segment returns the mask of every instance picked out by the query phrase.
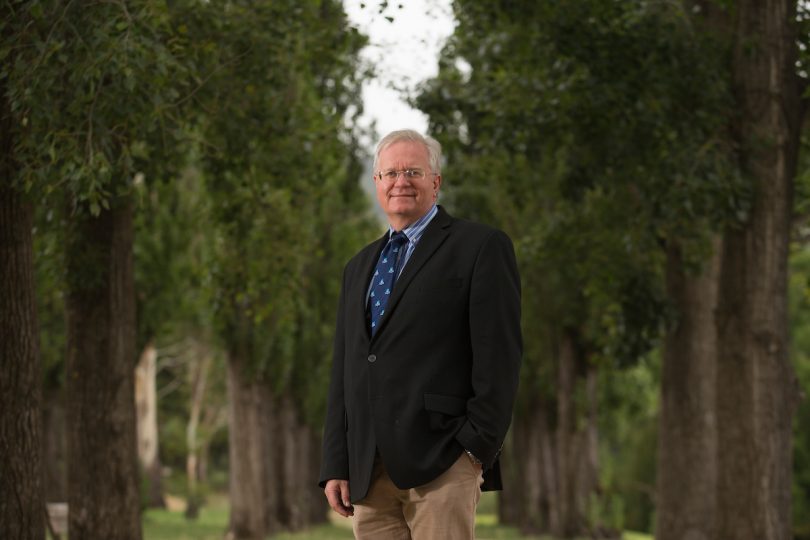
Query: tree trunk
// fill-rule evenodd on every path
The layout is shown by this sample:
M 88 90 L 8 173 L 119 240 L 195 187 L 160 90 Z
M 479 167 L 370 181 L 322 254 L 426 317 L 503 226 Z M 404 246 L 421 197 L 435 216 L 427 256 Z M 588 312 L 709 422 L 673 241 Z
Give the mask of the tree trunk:
M 599 490 L 598 405 L 598 377 L 599 373 L 596 367 L 583 358 L 585 372 L 583 384 L 585 401 L 581 419 L 582 429 L 578 432 L 579 444 L 579 462 L 576 479 L 577 504 L 578 512 L 585 520 L 587 524 L 590 520 L 589 516 L 590 504 L 593 497 Z M 614 536 L 614 531 L 610 531 L 601 523 L 589 523 L 592 537 L 603 538 L 610 538 Z
M 303 511 L 304 503 L 302 492 L 300 464 L 307 450 L 302 444 L 301 429 L 296 418 L 297 414 L 292 400 L 287 394 L 277 400 L 279 427 L 276 433 L 285 435 L 276 438 L 275 444 L 277 449 L 279 472 L 279 490 L 286 495 L 278 500 L 278 517 L 282 526 L 290 530 L 297 530 L 303 527 Z
M 314 436 L 314 430 L 304 423 L 291 395 L 287 394 L 276 400 L 277 417 L 279 424 L 274 441 L 279 469 L 279 481 L 278 490 L 285 495 L 278 500 L 278 519 L 281 526 L 288 530 L 295 531 L 303 529 L 313 524 L 325 521 L 328 509 L 323 492 L 317 485 L 319 469 L 319 437 Z
M 500 498 L 499 515 L 501 522 L 517 526 L 525 533 L 550 534 L 558 538 L 572 538 L 586 534 L 603 535 L 598 525 L 589 523 L 589 504 L 598 487 L 597 372 L 588 362 L 573 330 L 561 333 L 558 357 L 556 394 L 552 404 L 537 396 L 531 396 L 526 406 L 518 405 L 503 463 L 504 490 Z
M 572 454 L 573 448 L 573 433 L 576 422 L 576 413 L 574 401 L 575 384 L 576 354 L 573 341 L 569 336 L 563 336 L 558 355 L 557 400 L 557 428 L 556 432 L 557 448 L 558 483 L 557 487 L 558 507 L 558 520 L 557 527 L 551 531 L 554 536 L 566 538 L 575 536 L 582 532 L 575 511 L 574 496 L 572 482 L 572 465 L 576 456 Z
M 9 112 L 4 98 L 0 119 L 0 223 L 0 371 L 0 494 L 0 537 L 11 540 L 26 539 L 43 539 L 45 530 L 41 459 L 40 374 L 38 331 L 36 312 L 32 244 L 32 207 L 10 186 L 14 172 Z
M 657 540 L 710 540 L 714 538 L 715 497 L 717 470 L 717 432 L 715 412 L 716 359 L 717 343 L 715 320 L 719 266 L 719 242 L 715 242 L 714 255 L 700 274 L 691 275 L 685 270 L 680 247 L 674 244 L 668 248 L 666 277 L 668 297 L 678 311 L 678 320 L 666 334 L 663 351 L 658 439 L 657 482 L 657 520 L 655 529 Z
M 530 445 L 536 450 L 532 453 L 539 453 L 539 460 L 540 480 L 534 488 L 535 492 L 533 498 L 539 499 L 539 505 L 529 507 L 527 516 L 530 520 L 538 507 L 540 515 L 545 517 L 546 526 L 542 528 L 544 532 L 558 530 L 560 526 L 559 522 L 560 516 L 559 501 L 557 497 L 557 489 L 560 473 L 557 463 L 557 448 L 558 442 L 554 435 L 554 431 L 549 419 L 549 414 L 545 408 L 541 408 L 537 417 L 537 424 L 530 434 L 531 438 Z
M 558 472 L 556 466 L 555 439 L 547 418 L 548 408 L 539 397 L 531 396 L 525 409 L 520 408 L 515 416 L 501 463 L 504 480 L 504 488 L 499 497 L 499 519 L 501 523 L 518 526 L 525 533 L 544 534 L 558 527 L 557 518 L 558 514 L 556 493 L 558 480 Z
M 326 499 L 321 488 L 319 488 L 318 483 L 320 468 L 322 442 L 321 431 L 320 429 L 309 426 L 307 428 L 309 440 L 309 445 L 308 466 L 309 476 L 306 482 L 306 487 L 309 491 L 309 503 L 307 508 L 309 509 L 308 526 L 316 525 L 327 522 L 330 510 Z
M 268 446 L 268 438 L 277 434 L 268 414 L 272 409 L 272 401 L 267 390 L 262 383 L 252 380 L 246 369 L 246 354 L 240 351 L 230 351 L 228 359 L 229 432 L 229 452 L 230 462 L 229 491 L 231 508 L 229 530 L 234 539 L 261 540 L 272 530 L 276 511 L 274 469 L 278 461 Z
M 69 537 L 73 540 L 103 538 L 111 540 L 141 540 L 139 487 L 138 480 L 134 384 L 135 346 L 135 305 L 132 258 L 133 229 L 131 203 L 118 199 L 111 210 L 102 210 L 98 218 L 80 214 L 72 218 L 67 247 L 68 296 L 67 381 L 69 522 Z
M 187 453 L 186 464 L 187 486 L 187 505 L 185 513 L 187 518 L 197 518 L 201 502 L 201 497 L 199 492 L 200 460 L 200 444 L 198 440 L 198 429 L 203 406 L 208 375 L 212 359 L 211 355 L 203 350 L 201 357 L 192 358 L 188 363 L 191 392 L 189 407 L 189 418 L 186 430 L 186 441 Z M 202 347 L 194 347 L 195 351 L 202 351 Z
M 268 384 L 264 383 L 257 385 L 260 403 L 260 410 L 265 428 L 262 434 L 261 443 L 263 447 L 266 465 L 262 479 L 265 492 L 263 504 L 266 531 L 271 532 L 277 532 L 284 524 L 280 518 L 283 500 L 289 496 L 282 486 L 282 471 L 284 467 L 283 461 L 284 457 L 282 441 L 292 437 L 291 433 L 286 432 L 281 420 L 277 401 Z
M 795 67 L 796 53 L 796 8 L 794 0 L 742 0 L 737 3 L 734 23 L 736 40 L 733 59 L 734 88 L 739 114 L 733 125 L 741 173 L 753 181 L 754 200 L 749 219 L 741 226 L 728 228 L 724 234 L 718 312 L 718 380 L 717 391 L 719 476 L 716 538 L 782 540 L 791 537 L 792 420 L 797 400 L 797 383 L 788 357 L 787 266 L 793 185 L 796 169 L 801 112 Z
M 44 403 L 42 413 L 42 454 L 44 481 L 44 496 L 46 502 L 67 502 L 67 478 L 66 473 L 67 469 L 66 448 L 66 417 L 62 395 L 62 391 L 55 392 L 49 395 L 48 391 L 44 390 Z
M 158 427 L 157 414 L 158 404 L 156 388 L 157 362 L 157 350 L 154 344 L 153 340 L 149 340 L 141 353 L 135 372 L 135 394 L 137 417 L 138 457 L 142 472 L 148 480 L 147 505 L 153 508 L 165 508 L 165 503 L 163 496 L 161 467 L 158 451 Z
M 556 431 L 558 515 L 553 535 L 564 538 L 573 538 L 587 532 L 590 528 L 587 513 L 590 496 L 597 487 L 596 437 L 595 372 L 584 357 L 575 332 L 570 330 L 563 333 L 558 356 L 557 415 L 557 427 Z M 577 406 L 576 394 L 580 390 L 584 390 L 586 410 Z

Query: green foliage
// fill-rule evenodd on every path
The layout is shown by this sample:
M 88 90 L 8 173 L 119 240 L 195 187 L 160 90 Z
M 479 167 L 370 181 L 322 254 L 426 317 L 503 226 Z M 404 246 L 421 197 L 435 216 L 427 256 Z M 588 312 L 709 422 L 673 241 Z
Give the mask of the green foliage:
M 256 377 L 270 381 L 277 392 L 291 393 L 305 418 L 315 424 L 322 412 L 342 265 L 367 237 L 372 226 L 364 195 L 357 184 L 361 169 L 356 134 L 349 126 L 361 111 L 359 50 L 366 40 L 348 24 L 341 3 L 335 0 L 276 1 L 136 0 L 132 2 L 12 0 L 3 3 L 0 20 L 0 87 L 14 117 L 13 156 L 20 164 L 16 185 L 40 198 L 35 242 L 46 376 L 54 390 L 61 386 L 64 345 L 64 252 L 71 250 L 82 271 L 72 276 L 76 286 L 91 282 L 106 260 L 62 232 L 116 204 L 134 205 L 136 237 L 134 247 L 139 349 L 152 340 L 161 350 L 159 381 L 162 460 L 174 469 L 182 469 L 187 451 L 186 429 L 190 396 L 187 367 L 200 359 L 182 350 L 187 340 L 199 340 L 214 359 L 208 386 L 208 404 L 221 403 L 224 393 L 223 349 L 243 355 Z M 225 466 L 224 432 L 202 422 L 199 437 L 211 443 L 211 469 Z
M 187 403 L 173 399 L 176 404 L 173 408 L 164 402 L 160 403 L 161 420 L 159 426 L 159 435 L 161 463 L 166 466 L 182 471 L 184 466 L 187 453 L 186 434 Z
M 810 250 L 806 247 L 795 246 L 790 260 L 791 274 L 789 288 L 791 327 L 791 356 L 803 397 L 810 393 Z M 794 421 L 793 510 L 794 530 L 803 534 L 810 532 L 810 405 L 806 397 L 799 404 Z
M 660 357 L 654 352 L 634 366 L 624 370 L 602 371 L 600 383 L 600 402 L 604 412 L 599 419 L 600 445 L 600 485 L 605 486 L 606 493 L 592 504 L 592 509 L 595 514 L 594 522 L 607 523 L 616 528 L 643 531 L 652 531 L 654 526 L 656 460 L 658 417 L 658 388 Z
M 171 147 L 175 131 L 174 104 L 179 101 L 186 80 L 184 64 L 178 60 L 179 44 L 172 36 L 166 3 L 158 0 L 143 0 L 131 2 L 63 2 L 51 0 L 14 0 L 4 4 L 0 27 L 3 38 L 0 53 L 4 58 L 4 69 L 0 73 L 15 121 L 15 154 L 21 166 L 18 184 L 25 189 L 45 194 L 60 190 L 71 194 L 70 210 L 87 209 L 95 215 L 109 206 L 111 199 L 130 192 L 137 172 L 151 173 L 166 162 L 161 146 Z
M 525 305 L 530 326 L 549 323 L 582 327 L 598 358 L 629 364 L 654 345 L 666 313 L 660 275 L 662 245 L 673 240 L 685 245 L 689 260 L 698 265 L 707 254 L 706 232 L 709 228 L 746 215 L 748 194 L 739 179 L 727 174 L 727 149 L 721 147 L 719 133 L 728 101 L 724 74 L 716 69 L 725 49 L 698 33 L 676 4 L 582 1 L 561 4 L 526 2 L 492 4 L 458 1 L 453 4 L 460 24 L 444 50 L 439 76 L 425 86 L 416 103 L 430 115 L 432 130 L 444 144 L 450 165 L 445 176 L 464 180 L 445 184 L 452 202 L 467 215 L 502 225 L 516 240 L 528 296 L 542 298 L 542 306 Z
M 176 179 L 154 182 L 137 186 L 138 204 L 135 220 L 136 231 L 134 249 L 136 289 L 137 293 L 139 350 L 149 340 L 157 340 L 159 345 L 176 341 L 189 334 L 198 335 L 210 326 L 213 315 L 211 307 L 210 264 L 213 257 L 213 234 L 208 224 L 210 219 L 210 202 L 197 170 L 190 166 Z
M 175 25 L 185 37 L 203 83 L 190 99 L 194 107 L 199 168 L 210 203 L 211 257 L 208 267 L 213 311 L 213 324 L 225 350 L 245 362 L 256 378 L 269 381 L 277 393 L 290 392 L 303 407 L 305 416 L 313 421 L 321 415 L 334 316 L 343 262 L 356 250 L 369 226 L 364 196 L 356 182 L 361 172 L 355 134 L 345 127 L 360 110 L 357 54 L 365 39 L 348 25 L 339 2 L 200 2 L 176 2 Z
M 515 240 L 523 285 L 524 362 L 518 407 L 538 392 L 553 399 L 559 335 L 570 331 L 581 337 L 587 359 L 603 368 L 599 413 L 619 431 L 603 430 L 601 501 L 594 502 L 593 522 L 648 528 L 651 522 L 655 423 L 655 378 L 644 382 L 642 410 L 634 410 L 637 396 L 609 390 L 639 370 L 652 374 L 642 360 L 657 346 L 668 321 L 674 317 L 664 291 L 664 251 L 669 244 L 679 245 L 689 268 L 698 269 L 708 255 L 711 232 L 746 219 L 752 194 L 747 183 L 735 173 L 733 149 L 726 147 L 725 125 L 732 105 L 725 66 L 728 45 L 704 33 L 679 3 L 578 1 L 570 2 L 480 2 L 457 0 L 452 4 L 459 24 L 443 51 L 438 76 L 425 84 L 415 103 L 430 116 L 431 132 L 443 143 L 449 164 L 445 171 L 445 192 L 458 214 L 499 225 Z M 620 418 L 635 427 L 629 433 Z M 617 367 L 629 370 L 627 374 L 612 371 Z
M 49 396 L 64 387 L 64 364 L 66 349 L 65 308 L 64 287 L 65 278 L 64 271 L 64 255 L 59 229 L 65 225 L 59 217 L 60 214 L 47 206 L 37 206 L 36 211 L 33 241 L 38 325 L 39 325 L 40 359 L 42 367 L 44 396 Z

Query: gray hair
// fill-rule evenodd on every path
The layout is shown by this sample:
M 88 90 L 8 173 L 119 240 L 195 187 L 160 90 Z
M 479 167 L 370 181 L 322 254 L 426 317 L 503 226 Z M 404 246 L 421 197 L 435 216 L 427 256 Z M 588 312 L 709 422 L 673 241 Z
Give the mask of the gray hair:
M 429 164 L 433 173 L 437 174 L 441 174 L 441 146 L 438 141 L 429 136 L 421 134 L 414 130 L 406 129 L 391 132 L 381 139 L 377 145 L 374 156 L 373 170 L 376 175 L 380 154 L 382 151 L 396 143 L 405 141 L 410 142 L 415 142 L 424 145 L 428 153 Z

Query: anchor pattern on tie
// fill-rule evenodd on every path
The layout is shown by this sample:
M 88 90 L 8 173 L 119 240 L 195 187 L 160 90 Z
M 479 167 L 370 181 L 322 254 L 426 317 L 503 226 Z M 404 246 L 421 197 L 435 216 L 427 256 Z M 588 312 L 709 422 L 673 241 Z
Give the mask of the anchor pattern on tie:
M 369 299 L 371 333 L 374 335 L 385 312 L 385 308 L 391 293 L 399 268 L 402 252 L 408 240 L 407 236 L 401 232 L 393 234 L 381 254 L 373 276 L 373 284 Z

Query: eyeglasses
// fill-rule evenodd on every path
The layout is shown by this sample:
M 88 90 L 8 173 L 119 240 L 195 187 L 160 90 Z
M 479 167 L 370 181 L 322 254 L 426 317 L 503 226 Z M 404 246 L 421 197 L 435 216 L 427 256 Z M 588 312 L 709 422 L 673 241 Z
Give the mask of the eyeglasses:
M 408 168 L 410 169 L 397 170 L 391 169 L 384 171 L 380 171 L 374 176 L 379 180 L 384 180 L 387 182 L 395 182 L 401 174 L 408 180 L 417 180 L 422 179 L 426 176 L 426 172 L 424 170 L 416 168 Z

